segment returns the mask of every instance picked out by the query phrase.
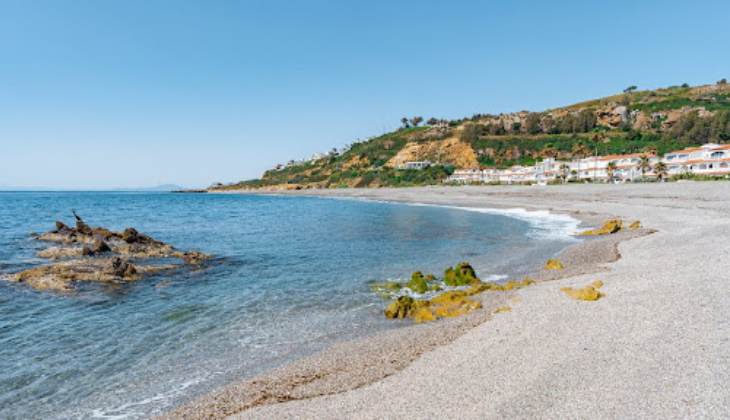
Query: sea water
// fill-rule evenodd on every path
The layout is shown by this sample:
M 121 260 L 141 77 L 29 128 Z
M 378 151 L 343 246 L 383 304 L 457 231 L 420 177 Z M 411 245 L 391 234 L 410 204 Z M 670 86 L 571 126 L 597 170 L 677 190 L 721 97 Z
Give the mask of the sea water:
M 47 263 L 33 255 L 48 244 L 35 241 L 28 233 L 52 230 L 56 219 L 73 225 L 73 209 L 90 225 L 119 230 L 130 227 L 184 250 L 196 249 L 214 256 L 201 270 L 177 270 L 123 286 L 84 284 L 72 293 L 40 292 L 23 285 L 0 280 L 0 419 L 145 418 L 177 406 L 238 379 L 249 377 L 318 351 L 332 344 L 408 325 L 408 321 L 385 320 L 383 311 L 388 302 L 370 292 L 372 282 L 407 280 L 413 271 L 442 275 L 445 268 L 468 260 L 483 280 L 508 280 L 510 276 L 537 270 L 542 262 L 578 240 L 571 236 L 578 223 L 569 217 L 513 210 L 500 211 L 381 203 L 355 200 L 243 195 L 53 192 L 0 192 L 0 274 L 9 274 Z

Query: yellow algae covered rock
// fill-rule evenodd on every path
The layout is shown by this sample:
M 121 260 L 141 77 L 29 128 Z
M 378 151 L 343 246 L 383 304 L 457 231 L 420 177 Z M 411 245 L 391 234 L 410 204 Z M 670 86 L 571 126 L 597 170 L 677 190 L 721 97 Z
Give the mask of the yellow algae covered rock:
M 503 286 L 503 290 L 507 291 L 510 290 L 517 288 L 519 288 L 519 286 L 517 282 L 513 280 L 507 283 Z
M 597 289 L 602 288 L 603 284 L 602 280 L 598 280 L 594 282 L 593 281 L 592 286 Z
M 511 302 L 516 303 L 518 303 L 522 302 L 522 299 L 516 298 L 514 299 L 512 299 Z
M 642 226 L 641 222 L 637 220 L 637 221 L 632 222 L 629 227 L 631 229 L 637 229 L 642 228 Z
M 563 266 L 558 260 L 554 259 L 548 259 L 543 269 L 544 270 L 558 269 L 563 269 L 564 267 Z
M 415 312 L 421 308 L 429 306 L 430 302 L 426 300 L 415 300 L 409 297 L 401 296 L 387 307 L 385 311 L 385 317 L 392 319 L 399 319 L 411 317 Z
M 569 287 L 561 289 L 571 298 L 577 300 L 594 301 L 606 295 L 597 290 L 592 286 L 587 286 L 580 289 L 573 289 Z
M 502 312 L 508 312 L 512 310 L 512 308 L 508 306 L 503 307 L 499 308 L 493 312 L 496 314 Z
M 480 282 L 478 279 L 474 270 L 469 263 L 463 262 L 454 268 L 450 267 L 445 270 L 444 283 L 448 286 L 459 286 L 477 284 Z
M 422 307 L 415 313 L 413 318 L 415 323 L 429 322 L 436 321 L 437 319 L 433 312 L 427 307 Z
M 603 226 L 599 229 L 591 230 L 581 233 L 581 235 L 605 235 L 612 234 L 621 230 L 622 225 L 622 221 L 619 219 L 612 219 L 605 222 Z
M 521 287 L 525 287 L 535 283 L 535 281 L 531 279 L 526 279 L 522 281 L 520 285 Z
M 417 293 L 425 293 L 428 289 L 428 285 L 426 279 L 423 275 L 421 271 L 417 271 L 412 274 L 411 281 L 407 283 L 407 286 L 413 291 Z
M 430 301 L 434 314 L 439 317 L 451 317 L 463 315 L 472 310 L 481 308 L 481 302 L 468 299 L 465 291 L 452 291 L 441 294 Z

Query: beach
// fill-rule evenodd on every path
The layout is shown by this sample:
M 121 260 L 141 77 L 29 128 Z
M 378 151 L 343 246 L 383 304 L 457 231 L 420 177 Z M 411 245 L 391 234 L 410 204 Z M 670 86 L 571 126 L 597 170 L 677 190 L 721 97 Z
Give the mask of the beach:
M 387 333 L 365 342 L 347 343 L 257 378 L 223 389 L 163 418 L 201 418 L 205 416 L 241 418 L 421 418 L 445 415 L 458 418 L 631 418 L 726 417 L 730 414 L 730 393 L 726 388 L 730 374 L 730 319 L 727 236 L 730 232 L 730 188 L 723 182 L 622 185 L 575 185 L 544 187 L 486 187 L 300 191 L 295 194 L 488 208 L 520 208 L 569 214 L 593 225 L 613 216 L 644 223 L 642 233 L 611 235 L 570 248 L 561 255 L 567 272 L 524 289 L 498 295 L 485 294 L 485 309 L 468 316 Z M 559 288 L 584 286 L 601 279 L 606 297 L 594 302 L 570 300 Z M 492 315 L 492 310 L 508 301 L 512 311 Z M 572 264 L 581 267 L 569 273 Z

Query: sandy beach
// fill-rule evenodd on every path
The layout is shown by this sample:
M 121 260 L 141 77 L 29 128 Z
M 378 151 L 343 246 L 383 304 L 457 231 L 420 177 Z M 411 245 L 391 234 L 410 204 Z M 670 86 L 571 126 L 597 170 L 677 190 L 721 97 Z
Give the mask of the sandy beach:
M 461 318 L 396 330 L 372 339 L 338 345 L 316 356 L 298 361 L 262 376 L 227 387 L 160 418 L 430 418 L 435 417 L 472 418 L 728 418 L 730 412 L 730 297 L 730 266 L 728 237 L 730 233 L 730 184 L 722 182 L 633 185 L 504 186 L 354 190 L 310 190 L 287 193 L 310 195 L 489 208 L 519 208 L 565 213 L 593 225 L 611 217 L 641 221 L 646 229 L 612 235 L 569 248 L 560 257 L 567 268 L 558 274 L 542 274 L 537 284 L 504 294 L 483 294 L 484 309 Z M 595 302 L 573 301 L 559 290 L 566 286 L 581 287 L 601 279 L 606 297 Z M 492 315 L 494 307 L 510 304 L 512 311 Z

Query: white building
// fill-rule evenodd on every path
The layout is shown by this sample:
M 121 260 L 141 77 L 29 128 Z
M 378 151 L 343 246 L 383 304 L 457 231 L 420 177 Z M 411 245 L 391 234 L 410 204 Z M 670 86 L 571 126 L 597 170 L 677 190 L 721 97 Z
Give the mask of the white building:
M 663 160 L 667 166 L 669 175 L 677 175 L 687 173 L 691 173 L 699 175 L 718 176 L 730 174 L 730 145 L 708 144 L 698 147 L 685 149 L 673 152 L 667 153 Z

